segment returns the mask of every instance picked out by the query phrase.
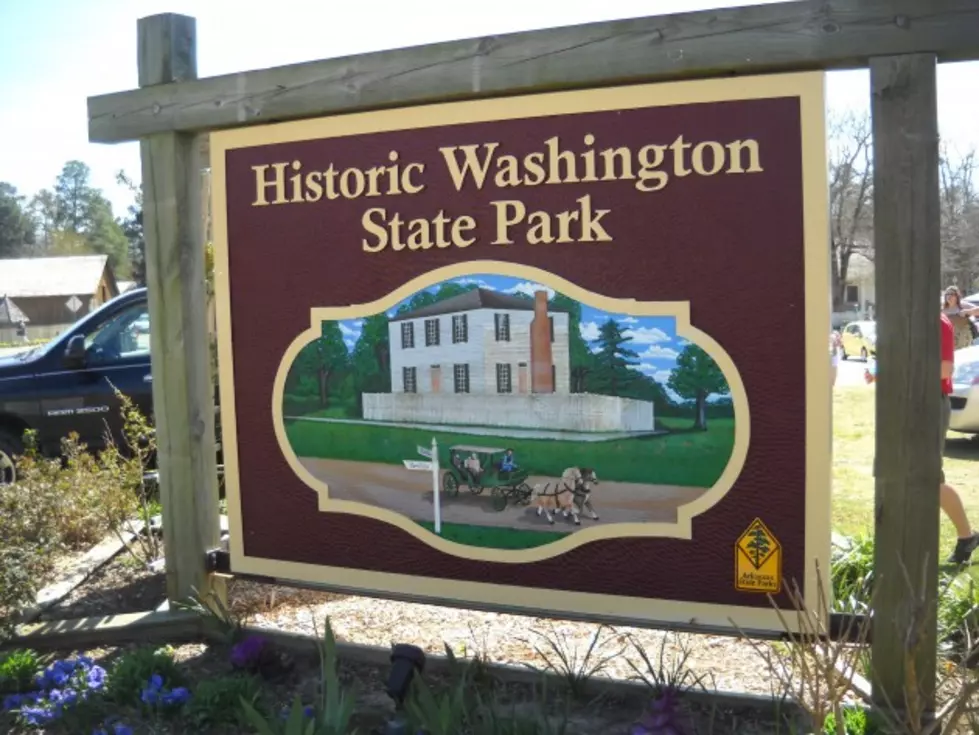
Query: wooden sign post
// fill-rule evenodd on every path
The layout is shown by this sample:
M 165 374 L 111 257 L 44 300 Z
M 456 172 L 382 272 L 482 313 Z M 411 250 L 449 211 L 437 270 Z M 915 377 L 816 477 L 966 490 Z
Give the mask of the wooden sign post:
M 198 135 L 185 132 L 162 132 L 141 139 L 142 179 L 146 250 L 146 273 L 150 318 L 154 408 L 157 437 L 168 599 L 172 603 L 190 598 L 195 590 L 206 598 L 213 581 L 205 567 L 206 551 L 218 546 L 220 537 L 214 426 L 214 394 L 210 368 L 201 201 L 202 162 Z M 196 78 L 196 31 L 194 18 L 168 14 L 138 20 L 139 86 L 170 85 Z

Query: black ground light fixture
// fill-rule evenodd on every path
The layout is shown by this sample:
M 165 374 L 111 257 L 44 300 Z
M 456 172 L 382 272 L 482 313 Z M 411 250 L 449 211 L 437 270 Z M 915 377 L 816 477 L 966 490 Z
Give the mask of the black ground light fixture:
M 396 712 L 393 718 L 387 722 L 383 735 L 408 735 L 408 726 L 403 715 L 403 705 L 410 689 L 411 683 L 415 673 L 422 673 L 425 665 L 425 653 L 421 648 L 408 644 L 397 644 L 393 646 L 390 659 L 392 664 L 386 687 L 386 692 L 395 702 Z

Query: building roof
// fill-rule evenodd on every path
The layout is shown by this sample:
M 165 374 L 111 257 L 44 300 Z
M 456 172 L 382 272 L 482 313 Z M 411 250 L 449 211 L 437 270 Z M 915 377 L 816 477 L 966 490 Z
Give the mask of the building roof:
M 22 320 L 26 325 L 30 320 L 21 309 L 7 296 L 0 296 L 0 325 L 15 325 Z
M 503 293 L 483 288 L 477 288 L 466 292 L 408 312 L 394 316 L 389 321 L 394 322 L 410 319 L 483 309 L 534 311 L 534 300 L 527 297 Z M 567 313 L 567 308 L 549 306 L 547 311 Z
M 108 257 L 104 255 L 88 255 L 11 259 L 0 260 L 0 293 L 15 299 L 21 298 L 86 294 L 94 294 L 106 269 Z

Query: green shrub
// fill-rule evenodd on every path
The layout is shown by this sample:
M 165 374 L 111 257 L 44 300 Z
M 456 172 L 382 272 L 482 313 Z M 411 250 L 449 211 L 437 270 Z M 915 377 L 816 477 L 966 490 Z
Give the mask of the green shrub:
M 49 567 L 49 563 L 44 555 L 35 547 L 16 537 L 6 537 L 0 529 L 0 641 L 6 640 L 14 633 L 21 609 L 35 602 L 39 578 Z
M 873 581 L 874 559 L 874 544 L 872 536 L 861 535 L 856 537 L 844 539 L 841 543 L 833 545 L 831 560 L 831 575 L 834 605 L 834 609 L 843 612 L 868 613 Z
M 41 663 L 37 653 L 31 650 L 18 649 L 5 654 L 0 655 L 0 694 L 18 693 L 30 690 L 34 677 L 41 667 Z
M 194 696 L 189 706 L 189 716 L 201 732 L 222 725 L 247 725 L 247 720 L 243 715 L 240 704 L 242 700 L 255 707 L 262 690 L 258 677 L 241 675 L 233 675 L 208 679 L 199 683 L 194 691 Z
M 135 705 L 139 703 L 141 694 L 147 683 L 154 674 L 162 676 L 164 686 L 168 689 L 186 685 L 186 680 L 174 660 L 172 648 L 163 648 L 141 647 L 124 654 L 114 663 L 108 679 L 107 694 L 112 700 L 122 705 Z

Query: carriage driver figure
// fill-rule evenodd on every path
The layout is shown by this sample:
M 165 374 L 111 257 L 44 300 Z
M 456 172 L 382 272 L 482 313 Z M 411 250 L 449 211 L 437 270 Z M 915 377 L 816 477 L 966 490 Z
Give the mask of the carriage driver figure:
M 513 455 L 513 449 L 507 448 L 504 456 L 499 467 L 501 471 L 509 472 L 514 471 L 517 467 Z

